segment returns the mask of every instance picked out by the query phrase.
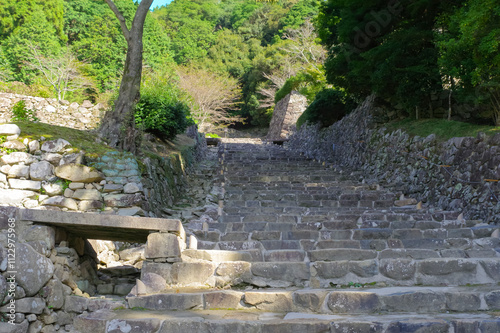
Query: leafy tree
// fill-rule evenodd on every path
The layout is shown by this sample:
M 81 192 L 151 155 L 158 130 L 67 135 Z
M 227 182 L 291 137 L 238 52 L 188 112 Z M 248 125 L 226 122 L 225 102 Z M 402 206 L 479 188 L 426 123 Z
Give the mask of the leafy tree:
M 39 6 L 29 16 L 25 18 L 22 25 L 16 28 L 14 32 L 3 42 L 3 47 L 5 58 L 8 61 L 10 69 L 12 72 L 12 79 L 28 84 L 32 83 L 37 71 L 24 65 L 30 61 L 31 47 L 37 47 L 42 55 L 49 57 L 58 55 L 61 51 L 61 42 L 53 25 L 46 18 L 45 14 Z
M 32 15 L 36 13 L 40 18 L 39 12 L 41 11 L 46 21 L 52 26 L 51 30 L 54 29 L 56 37 L 64 40 L 63 29 L 63 0 L 22 0 L 16 1 L 4 0 L 0 0 L 0 38 L 4 39 L 10 36 L 16 29 L 33 20 Z
M 85 71 L 87 75 L 94 77 L 97 81 L 101 91 L 116 89 L 120 74 L 123 70 L 124 57 L 127 49 L 126 43 L 114 18 L 112 13 L 107 12 L 102 16 L 95 16 L 84 33 L 80 34 L 79 39 L 75 41 L 72 47 L 79 60 L 89 64 Z
M 208 132 L 218 127 L 223 127 L 242 120 L 238 117 L 231 115 L 229 111 L 237 107 L 241 91 L 237 80 L 227 75 L 216 74 L 202 69 L 195 69 L 179 68 L 180 86 L 189 96 L 189 100 L 192 111 L 192 116 L 199 127 L 201 131 Z
M 164 62 L 173 62 L 173 52 L 171 49 L 171 41 L 165 30 L 164 30 L 159 22 L 148 15 L 145 22 L 144 29 L 144 61 L 146 65 L 155 68 L 160 68 Z
M 320 123 L 320 127 L 327 127 L 344 117 L 345 114 L 353 108 L 354 104 L 350 99 L 346 97 L 345 93 L 341 91 L 333 89 L 325 89 L 318 93 L 315 100 L 309 105 L 305 111 L 299 118 L 297 122 L 297 127 L 301 127 L 305 122 L 316 123 Z
M 413 1 L 405 0 L 390 2 L 379 0 L 367 2 L 359 0 L 353 1 L 328 0 L 322 4 L 318 18 L 318 25 L 322 41 L 330 50 L 325 66 L 328 81 L 335 86 L 346 88 L 347 93 L 362 97 L 375 92 L 380 96 L 389 100 L 394 104 L 401 104 L 408 107 L 416 105 L 427 106 L 431 93 L 441 89 L 441 79 L 437 62 L 438 52 L 434 42 L 434 31 L 436 19 L 443 10 L 445 4 L 430 0 Z
M 88 36 L 88 31 L 93 28 L 93 23 L 97 17 L 102 17 L 102 15 L 108 16 L 109 9 L 104 1 L 94 0 L 64 0 L 64 32 L 66 35 L 70 45 L 84 37 Z
M 281 18 L 279 22 L 280 28 L 280 33 L 282 34 L 291 29 L 297 29 L 301 27 L 308 20 L 310 20 L 318 15 L 319 7 L 321 1 L 315 0 L 302 0 L 304 1 L 299 1 L 291 7 L 284 17 Z
M 81 73 L 81 65 L 72 53 L 68 50 L 56 57 L 52 56 L 48 57 L 43 56 L 36 47 L 31 47 L 30 57 L 28 66 L 39 72 L 44 79 L 53 89 L 59 102 L 64 99 L 67 92 L 73 92 L 77 90 L 82 90 L 85 86 L 90 87 L 90 82 Z
M 137 136 L 135 128 L 135 121 L 133 115 L 135 103 L 139 100 L 141 79 L 142 74 L 143 44 L 142 38 L 145 19 L 153 0 L 143 0 L 138 6 L 133 20 L 130 29 L 127 27 L 127 23 L 125 18 L 112 0 L 105 0 L 117 18 L 120 23 L 121 29 L 127 43 L 127 53 L 122 80 L 120 86 L 118 98 L 115 103 L 113 111 L 107 113 L 100 128 L 100 132 L 102 136 L 109 140 L 109 144 L 114 147 L 118 147 L 135 153 L 137 146 L 136 140 Z
M 144 131 L 152 133 L 161 138 L 169 140 L 174 138 L 178 134 L 184 132 L 187 127 L 193 122 L 187 118 L 190 112 L 188 105 L 183 100 L 181 92 L 177 85 L 178 79 L 169 68 L 162 67 L 155 71 L 149 70 L 143 77 L 141 88 L 141 97 L 139 101 L 135 106 L 134 116 L 137 126 Z
M 442 34 L 438 36 L 441 55 L 439 62 L 444 76 L 449 79 L 449 89 L 457 91 L 457 96 L 464 102 L 473 102 L 486 105 L 489 114 L 492 118 L 495 125 L 500 126 L 500 24 L 500 7 L 497 1 L 491 0 L 480 1 L 476 0 L 467 0 L 464 6 L 457 7 L 451 14 L 446 13 L 442 15 L 440 23 L 445 27 Z
M 172 48 L 174 52 L 174 58 L 177 63 L 186 63 L 190 61 L 204 58 L 207 54 L 207 51 L 215 40 L 215 29 L 220 13 L 220 8 L 215 0 L 178 0 L 173 2 L 163 10 L 159 11 L 155 15 L 164 27 L 166 32 L 172 41 Z
M 214 72 L 227 73 L 235 78 L 240 78 L 250 69 L 251 65 L 252 48 L 256 46 L 251 43 L 246 43 L 241 36 L 227 29 L 221 29 L 216 34 L 216 38 L 213 45 L 208 50 L 206 58 L 194 63 L 195 66 L 207 68 Z

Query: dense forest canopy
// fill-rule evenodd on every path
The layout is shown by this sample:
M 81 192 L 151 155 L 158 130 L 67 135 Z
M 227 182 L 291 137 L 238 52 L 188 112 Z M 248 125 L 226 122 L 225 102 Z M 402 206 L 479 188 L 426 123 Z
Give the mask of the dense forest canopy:
M 137 114 L 138 123 L 162 129 L 157 114 L 175 124 L 175 117 L 183 117 L 186 113 L 206 131 L 236 121 L 262 126 L 268 125 L 276 101 L 292 90 L 297 90 L 306 95 L 311 104 L 317 96 L 323 100 L 313 105 L 324 105 L 324 112 L 329 112 L 327 95 L 332 106 L 349 103 L 375 93 L 391 105 L 408 109 L 427 108 L 433 96 L 448 91 L 456 102 L 482 105 L 483 115 L 500 124 L 500 6 L 497 0 L 372 0 L 290 0 L 268 1 L 242 0 L 174 0 L 169 5 L 153 9 L 147 17 L 144 28 L 143 91 Z M 2 89 L 61 99 L 105 101 L 114 99 L 122 74 L 127 45 L 115 16 L 103 0 L 0 0 L 0 77 Z M 114 0 L 130 24 L 138 5 L 134 0 Z M 65 73 L 66 84 L 53 84 L 60 81 L 55 73 Z

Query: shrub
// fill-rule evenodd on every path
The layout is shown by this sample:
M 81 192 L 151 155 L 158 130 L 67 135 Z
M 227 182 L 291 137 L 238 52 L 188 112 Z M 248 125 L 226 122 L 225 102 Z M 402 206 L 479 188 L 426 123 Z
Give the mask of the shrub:
M 162 96 L 148 95 L 141 97 L 140 101 L 136 104 L 135 115 L 136 124 L 142 129 L 147 132 L 149 132 L 163 139 L 173 139 L 178 133 L 183 133 L 188 126 L 192 124 L 186 117 L 189 112 L 188 106 L 182 102 L 166 99 Z
M 327 127 L 344 117 L 347 112 L 351 111 L 354 106 L 354 102 L 350 98 L 346 98 L 345 94 L 341 91 L 333 89 L 324 89 L 317 94 L 315 99 L 308 107 L 305 111 L 299 118 L 297 122 L 297 127 L 300 128 L 305 122 L 316 123 L 320 123 L 321 127 Z
M 19 102 L 15 103 L 12 109 L 13 116 L 12 117 L 12 121 L 39 121 L 39 118 L 37 118 L 35 113 L 34 110 L 26 108 L 26 104 L 24 100 L 20 100 Z
M 139 128 L 145 131 L 153 134 L 163 139 L 172 139 L 178 134 L 184 132 L 187 127 L 193 124 L 192 120 L 187 118 L 190 110 L 186 103 L 181 101 L 179 89 L 172 82 L 171 78 L 166 76 L 162 77 L 162 73 L 147 74 L 141 88 L 141 97 L 135 108 L 135 121 Z

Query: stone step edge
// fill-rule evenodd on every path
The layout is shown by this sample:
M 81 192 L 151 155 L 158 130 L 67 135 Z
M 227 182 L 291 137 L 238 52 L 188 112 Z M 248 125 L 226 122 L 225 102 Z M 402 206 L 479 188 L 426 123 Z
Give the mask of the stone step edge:
M 74 325 L 75 333 L 133 332 L 150 333 L 191 333 L 228 332 L 262 333 L 281 332 L 300 332 L 317 333 L 330 332 L 334 333 L 343 332 L 371 332 L 375 333 L 406 332 L 475 332 L 482 333 L 497 332 L 500 327 L 500 318 L 484 314 L 453 314 L 424 316 L 412 314 L 401 314 L 370 316 L 333 316 L 315 315 L 300 313 L 263 313 L 259 314 L 220 310 L 216 311 L 178 311 L 166 313 L 151 313 L 147 311 L 140 311 L 139 317 L 135 312 L 139 311 L 123 310 L 118 312 L 102 311 L 81 315 L 75 318 Z
M 228 288 L 241 285 L 247 285 L 263 288 L 287 288 L 291 287 L 306 288 L 327 288 L 338 285 L 345 285 L 351 282 L 364 284 L 375 283 L 380 286 L 463 286 L 468 284 L 477 285 L 490 285 L 500 283 L 500 258 L 467 259 L 445 258 L 416 260 L 400 258 L 392 258 L 377 260 L 363 260 L 359 258 L 355 261 L 351 260 L 304 262 L 256 262 L 238 261 L 217 263 L 203 260 L 195 260 L 188 262 L 167 263 L 146 261 L 143 265 L 140 279 L 136 287 L 142 293 L 158 292 L 163 290 L 182 287 L 201 288 Z M 353 252 L 346 249 L 346 253 Z
M 172 290 L 172 293 L 163 293 L 148 295 L 127 297 L 129 308 L 138 308 L 159 311 L 182 310 L 210 310 L 221 309 L 250 310 L 272 312 L 301 312 L 323 314 L 382 313 L 400 312 L 417 313 L 428 313 L 494 311 L 500 311 L 500 286 L 495 286 L 478 288 L 438 287 L 395 287 L 364 289 L 357 288 L 351 289 L 308 289 L 283 291 L 279 289 L 255 290 L 244 291 L 228 290 L 195 291 L 184 294 L 181 290 Z

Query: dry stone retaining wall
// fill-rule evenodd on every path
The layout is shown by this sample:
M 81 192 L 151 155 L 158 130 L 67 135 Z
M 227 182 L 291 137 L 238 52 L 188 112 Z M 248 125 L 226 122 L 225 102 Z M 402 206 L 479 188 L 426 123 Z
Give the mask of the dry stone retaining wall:
M 275 140 L 288 139 L 291 134 L 296 130 L 296 123 L 299 117 L 300 117 L 307 107 L 307 101 L 306 97 L 293 90 L 291 93 L 287 95 L 277 103 L 275 107 L 267 136 L 267 140 Z
M 23 215 L 16 207 L 0 207 L 0 309 L 1 315 L 0 332 L 72 332 L 74 319 L 83 312 L 94 312 L 104 308 L 109 310 L 128 307 L 126 299 L 115 297 L 127 295 L 134 286 L 144 259 L 143 249 L 132 249 L 120 251 L 118 256 L 114 243 L 108 241 L 84 240 L 74 235 L 67 235 L 63 229 L 37 224 L 23 219 Z M 180 260 L 180 252 L 185 246 L 183 231 L 181 235 L 166 233 L 151 233 L 148 239 L 146 259 L 156 258 L 165 258 L 171 261 Z M 170 236 L 176 241 L 169 241 L 169 247 L 161 246 L 153 241 L 155 237 L 163 239 Z M 103 262 L 113 262 L 117 264 L 97 271 Z M 14 253 L 15 261 L 8 255 Z M 151 247 L 158 252 L 151 254 Z M 106 296 L 93 297 L 97 294 Z M 116 263 L 120 258 L 122 263 Z M 8 239 L 15 239 L 14 243 Z
M 439 142 L 433 134 L 425 138 L 411 136 L 400 130 L 388 133 L 385 128 L 377 128 L 374 119 L 381 110 L 375 104 L 373 95 L 350 114 L 330 127 L 320 131 L 316 125 L 305 125 L 292 137 L 288 145 L 289 149 L 297 150 L 312 158 L 344 166 L 349 170 L 361 170 L 366 182 L 378 182 L 388 186 L 394 185 L 401 189 L 405 194 L 424 202 L 448 210 L 462 210 L 468 219 L 483 219 L 487 222 L 500 222 L 500 185 L 496 180 L 500 180 L 500 133 L 490 137 L 482 133 L 475 137 L 454 138 L 444 142 Z
M 203 155 L 203 140 L 197 134 L 191 145 L 184 146 L 181 152 L 165 157 L 150 155 L 141 160 L 129 153 L 111 151 L 88 162 L 83 153 L 71 145 L 68 141 L 61 139 L 47 141 L 26 139 L 22 142 L 17 139 L 21 131 L 16 124 L 0 125 L 0 134 L 8 137 L 2 146 L 13 151 L 0 156 L 0 205 L 6 205 L 32 209 L 50 209 L 101 213 L 108 214 L 148 216 L 152 217 L 161 216 L 164 208 L 170 207 L 181 194 L 185 184 L 186 168 L 196 159 Z
M 68 127 L 83 130 L 87 130 L 96 128 L 100 121 L 102 115 L 105 110 L 104 105 L 100 104 L 93 105 L 90 101 L 86 100 L 82 104 L 72 103 L 64 100 L 58 103 L 57 99 L 27 96 L 23 95 L 8 93 L 0 93 L 0 123 L 6 123 L 10 121 L 12 117 L 12 109 L 13 105 L 23 99 L 26 103 L 26 108 L 35 111 L 36 115 L 42 123 Z

